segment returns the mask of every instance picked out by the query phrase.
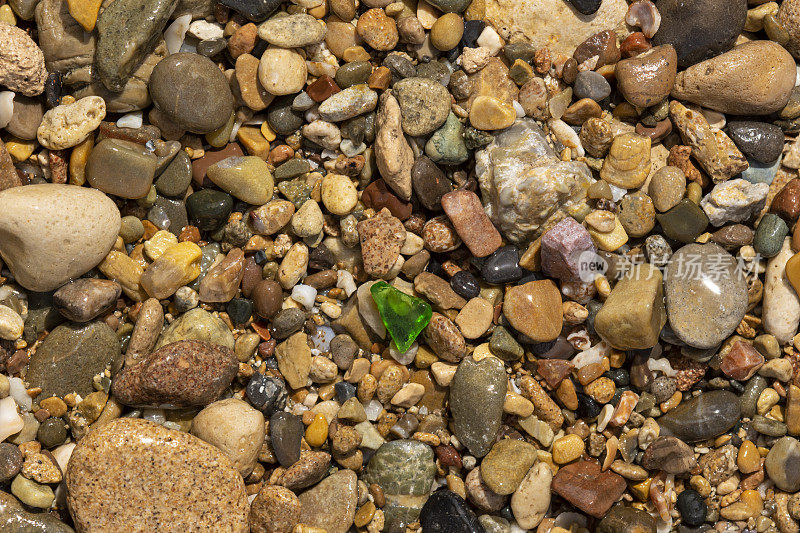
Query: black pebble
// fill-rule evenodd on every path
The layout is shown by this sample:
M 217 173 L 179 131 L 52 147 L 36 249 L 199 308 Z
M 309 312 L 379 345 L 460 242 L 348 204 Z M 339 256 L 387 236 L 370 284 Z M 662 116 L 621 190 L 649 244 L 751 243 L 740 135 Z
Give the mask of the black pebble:
M 251 300 L 243 298 L 233 298 L 228 304 L 226 310 L 232 322 L 236 325 L 245 324 L 251 316 L 253 312 L 253 304 Z
M 281 0 L 220 0 L 220 4 L 230 8 L 246 18 L 255 22 L 260 22 L 264 20 L 276 10 L 281 5 Z
M 748 157 L 765 164 L 775 162 L 781 155 L 784 144 L 784 134 L 780 128 L 772 124 L 753 121 L 736 121 L 728 123 L 727 132 L 738 148 Z
M 51 108 L 59 105 L 61 101 L 62 83 L 62 77 L 60 72 L 53 72 L 47 75 L 45 86 L 45 93 L 47 105 Z
M 252 406 L 268 415 L 284 408 L 287 397 L 287 391 L 285 385 L 281 379 L 255 372 L 246 386 L 246 395 Z
M 422 529 L 426 533 L 487 533 L 473 511 L 469 509 L 466 503 L 460 496 L 449 490 L 444 489 L 435 492 L 430 496 L 422 509 L 419 517 Z
M 519 265 L 519 253 L 516 247 L 512 246 L 505 246 L 496 251 L 486 259 L 481 269 L 481 275 L 486 282 L 493 284 L 500 284 L 513 283 L 519 280 L 523 277 L 523 270 Z
M 602 0 L 570 0 L 570 2 L 576 10 L 585 15 L 590 15 L 595 13 L 601 6 Z
M 460 296 L 468 300 L 478 296 L 480 292 L 480 287 L 477 280 L 469 271 L 462 270 L 454 274 L 450 281 L 451 288 Z
M 589 420 L 596 418 L 600 413 L 602 409 L 598 402 L 588 395 L 581 393 L 577 393 L 578 407 L 576 411 L 576 414 L 580 419 Z
M 707 505 L 703 497 L 696 491 L 692 489 L 686 489 L 677 496 L 677 508 L 681 515 L 683 521 L 686 525 L 694 527 L 699 526 L 704 523 L 707 513 Z

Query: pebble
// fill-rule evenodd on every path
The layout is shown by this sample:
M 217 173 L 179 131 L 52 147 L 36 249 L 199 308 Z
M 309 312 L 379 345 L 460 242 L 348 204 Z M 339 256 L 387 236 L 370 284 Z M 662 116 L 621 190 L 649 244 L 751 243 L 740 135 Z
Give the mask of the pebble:
M 262 205 L 266 203 L 272 198 L 274 181 L 266 162 L 255 156 L 246 156 L 240 157 L 234 156 L 222 160 L 208 167 L 207 176 L 212 182 L 236 198 L 253 205 Z
M 206 407 L 196 415 L 192 422 L 192 434 L 222 450 L 231 460 L 234 466 L 243 476 L 247 476 L 257 464 L 257 458 L 264 440 L 265 430 L 264 414 L 239 399 L 230 398 L 212 403 Z
M 287 468 L 299 461 L 301 456 L 301 442 L 304 432 L 302 421 L 298 416 L 284 412 L 276 412 L 270 417 L 269 424 L 269 437 L 275 455 L 281 465 Z
M 500 427 L 502 415 L 502 407 L 505 400 L 506 388 L 506 378 L 502 363 L 499 359 L 487 358 L 477 361 L 468 356 L 460 362 L 450 387 L 450 407 L 454 423 L 454 433 L 461 443 L 465 445 L 474 456 L 482 457 L 488 453 L 496 434 Z
M 293 50 L 276 47 L 270 47 L 261 56 L 258 71 L 258 77 L 261 84 L 267 92 L 276 96 L 293 94 L 303 89 L 305 85 L 307 74 L 306 64 L 302 56 Z
M 608 97 L 611 93 L 611 87 L 607 80 L 601 75 L 596 72 L 590 70 L 579 72 L 575 80 L 573 87 L 573 94 L 579 99 L 588 98 L 597 102 L 601 101 Z
M 741 322 L 747 307 L 747 285 L 733 257 L 716 244 L 689 244 L 676 251 L 671 258 L 664 276 L 667 314 L 672 331 L 684 342 L 694 347 L 706 349 L 715 347 L 731 334 Z M 690 260 L 695 266 L 691 272 L 686 270 Z M 711 316 L 715 317 L 712 322 L 707 319 Z
M 516 111 L 513 106 L 494 96 L 489 96 L 484 95 L 476 97 L 470 109 L 469 119 L 472 126 L 479 130 L 498 130 L 506 128 L 512 125 L 516 119 Z
M 255 533 L 265 533 L 289 531 L 300 521 L 300 502 L 296 495 L 286 488 L 275 485 L 264 485 L 251 503 L 249 517 L 251 531 Z
M 486 531 L 474 513 L 467 505 L 463 498 L 457 494 L 447 489 L 442 489 L 433 493 L 425 503 L 420 514 L 420 522 L 424 530 L 434 532 L 455 531 L 466 533 L 482 533 Z
M 747 157 L 766 164 L 775 162 L 781 155 L 784 143 L 784 137 L 781 129 L 773 124 L 753 121 L 733 121 L 728 123 L 726 129 L 728 134 L 737 146 Z
M 509 283 L 517 281 L 523 276 L 523 272 L 519 264 L 519 253 L 515 246 L 505 246 L 498 249 L 488 257 L 481 268 L 481 276 L 487 283 L 498 284 Z
M 658 0 L 657 7 L 662 22 L 653 38 L 653 45 L 671 44 L 676 48 L 679 69 L 684 69 L 689 66 L 722 53 L 730 49 L 744 28 L 747 12 L 747 5 L 743 2 L 726 2 L 718 0 L 704 0 L 687 5 L 677 0 Z
M 387 275 L 399 257 L 400 251 L 406 236 L 406 231 L 398 219 L 390 215 L 388 210 L 384 209 L 376 216 L 370 219 L 359 222 L 357 227 L 362 249 L 362 254 L 365 272 L 374 277 L 381 277 Z
M 796 71 L 793 58 L 783 47 L 770 41 L 753 41 L 742 44 L 730 51 L 692 66 L 678 74 L 671 94 L 675 98 L 702 105 L 707 108 L 734 115 L 765 115 L 779 111 L 786 105 L 795 83 Z
M 414 153 L 403 134 L 401 124 L 401 113 L 399 104 L 396 98 L 389 93 L 383 93 L 379 110 L 376 118 L 375 159 L 377 167 L 386 184 L 403 200 L 409 200 L 412 192 L 411 170 L 414 163 Z
M 491 254 L 501 246 L 501 236 L 483 210 L 479 197 L 470 191 L 460 190 L 447 193 L 441 197 L 441 205 L 456 230 L 464 243 L 475 257 L 484 257 Z
M 145 528 L 154 523 L 168 523 L 177 528 L 223 528 L 238 532 L 247 529 L 248 504 L 243 481 L 233 464 L 223 452 L 186 433 L 165 428 L 141 419 L 119 418 L 89 433 L 73 450 L 65 476 L 68 503 L 77 528 L 83 530 L 99 527 L 107 529 L 130 528 Z M 120 475 L 131 476 L 131 480 L 123 484 L 114 482 Z
M 667 432 L 685 442 L 691 443 L 715 437 L 727 431 L 739 421 L 740 415 L 739 404 L 735 395 L 729 391 L 720 390 L 716 391 L 706 391 L 695 397 L 681 404 L 658 419 L 663 435 Z
M 793 438 L 788 436 L 780 439 L 771 447 L 769 452 L 766 457 L 764 467 L 768 476 L 775 484 L 779 489 L 789 492 L 797 492 L 800 488 L 800 476 L 796 467 L 797 464 L 800 459 L 800 442 Z
M 193 340 L 183 340 L 158 348 L 133 367 L 126 367 L 116 378 L 113 383 L 113 393 L 120 403 L 133 406 L 156 407 L 166 405 L 176 408 L 207 405 L 216 399 L 229 386 L 237 371 L 238 365 L 235 355 L 231 350 L 221 346 Z
M 778 216 L 771 213 L 766 213 L 757 226 L 753 239 L 753 246 L 757 253 L 764 257 L 769 258 L 776 256 L 780 252 L 785 238 L 789 232 L 789 229 L 785 222 Z
M 394 83 L 393 91 L 400 107 L 402 128 L 405 133 L 412 136 L 428 135 L 444 124 L 450 113 L 450 95 L 445 87 L 431 79 L 416 77 L 409 77 Z
M 418 441 L 410 440 L 395 440 L 381 445 L 370 460 L 366 468 L 365 482 L 378 484 L 383 490 L 387 503 L 383 508 L 387 527 L 393 527 L 412 522 L 418 519 L 420 511 L 430 491 L 435 472 L 434 456 L 430 447 Z
M 462 39 L 464 32 L 464 21 L 457 13 L 446 13 L 437 19 L 431 28 L 430 34 L 431 42 L 438 50 L 447 51 L 456 47 Z
M 768 261 L 765 274 L 762 318 L 765 332 L 774 336 L 781 345 L 790 341 L 797 332 L 800 321 L 800 300 L 791 285 L 785 274 L 786 264 L 793 254 L 790 244 L 790 239 L 786 238 L 779 253 Z
M 563 281 L 577 281 L 581 274 L 581 255 L 587 253 L 593 253 L 595 249 L 588 231 L 571 217 L 567 217 L 554 226 L 541 237 L 541 252 L 542 272 Z
M 118 196 L 122 198 L 134 199 L 143 198 L 149 193 L 155 174 L 157 162 L 157 158 L 143 146 L 137 143 L 118 139 L 104 139 L 93 148 L 86 165 L 86 180 L 95 188 L 107 194 Z
M 327 477 L 314 487 L 300 494 L 299 499 L 301 506 L 300 523 L 324 529 L 329 533 L 347 533 L 353 522 L 358 501 L 357 478 L 355 473 L 349 470 L 341 470 Z
M 225 347 L 232 350 L 234 346 L 233 335 L 223 321 L 202 308 L 194 308 L 184 313 L 163 330 L 155 345 L 155 349 L 180 341 L 200 341 Z
M 676 506 L 680 514 L 682 520 L 687 526 L 694 527 L 701 526 L 706 519 L 708 511 L 708 507 L 702 495 L 695 490 L 691 489 L 686 489 L 679 494 L 676 502 Z
M 662 213 L 676 206 L 684 196 L 686 188 L 686 178 L 683 172 L 676 167 L 670 166 L 664 166 L 654 172 L 650 178 L 648 189 L 648 193 L 656 210 Z
M 121 288 L 119 284 L 113 281 L 98 279 L 80 279 L 69 283 L 57 290 L 53 295 L 53 304 L 65 318 L 77 322 L 87 322 L 95 318 L 115 305 L 121 294 Z
M 6 493 L 0 493 L 0 527 L 11 530 L 19 527 L 21 523 L 35 530 L 44 531 L 51 533 L 74 533 L 73 529 L 62 522 L 54 515 L 48 512 L 40 513 L 26 511 L 22 504 L 14 497 Z
M 610 471 L 601 472 L 599 464 L 588 461 L 579 461 L 562 467 L 554 476 L 552 484 L 552 490 L 577 507 L 591 516 L 602 517 L 625 490 L 625 479 Z
M 325 27 L 309 14 L 298 13 L 283 17 L 273 17 L 258 26 L 258 36 L 270 44 L 283 48 L 298 48 L 320 43 L 324 40 L 326 32 Z
M 331 122 L 341 122 L 371 111 L 375 109 L 378 103 L 378 94 L 365 84 L 356 84 L 332 95 L 320 104 L 318 111 L 322 119 Z
M 43 52 L 24 30 L 11 24 L 1 24 L 0 29 L 0 38 L 5 44 L 0 55 L 0 84 L 14 92 L 19 92 L 27 96 L 37 96 L 43 92 L 47 73 Z
M 678 58 L 673 45 L 664 45 L 655 47 L 634 57 L 622 60 L 616 64 L 615 73 L 618 87 L 625 99 L 633 105 L 639 107 L 649 107 L 658 103 L 669 95 L 676 79 Z
M 769 186 L 765 183 L 751 183 L 743 179 L 733 179 L 716 185 L 701 201 L 700 205 L 708 217 L 711 224 L 715 226 L 721 226 L 728 222 L 741 222 L 746 221 L 762 210 L 765 205 Z
M 601 520 L 597 527 L 598 533 L 613 533 L 635 531 L 643 533 L 656 533 L 656 519 L 646 511 L 620 504 L 612 507 L 608 514 Z
M 228 82 L 223 74 L 211 60 L 197 54 L 177 53 L 164 58 L 154 68 L 148 83 L 148 89 L 156 109 L 180 128 L 197 133 L 210 133 L 224 126 L 233 112 L 234 100 Z
M 481 464 L 481 477 L 491 491 L 500 495 L 508 495 L 513 493 L 518 489 L 528 471 L 537 460 L 535 446 L 520 440 L 510 439 L 504 439 L 495 444 L 484 458 Z
M 643 184 L 649 174 L 651 167 L 651 142 L 649 138 L 633 134 L 624 134 L 615 137 L 612 143 L 600 173 L 602 179 L 612 185 L 625 189 L 637 188 Z
M 511 287 L 507 290 L 503 304 L 503 313 L 513 327 L 518 331 L 536 342 L 548 342 L 556 339 L 560 333 L 562 324 L 561 295 L 554 283 L 549 280 L 527 282 L 522 285 Z
M 98 128 L 106 113 L 106 105 L 104 100 L 97 96 L 88 96 L 73 103 L 59 105 L 45 112 L 37 129 L 37 139 L 41 145 L 51 150 L 60 150 L 76 146 L 85 140 L 91 132 Z
M 285 341 L 277 346 L 275 350 L 275 356 L 277 360 L 279 370 L 291 388 L 300 388 L 306 386 L 307 381 L 311 365 L 311 351 L 307 343 L 307 335 L 302 332 L 297 332 L 292 335 Z
M 464 126 L 454 113 L 450 112 L 443 126 L 433 133 L 425 146 L 425 153 L 430 157 L 432 161 L 446 165 L 454 165 L 462 163 L 469 157 L 469 151 L 464 140 Z
M 356 28 L 359 36 L 363 39 L 366 44 L 378 51 L 385 51 L 392 50 L 398 43 L 399 37 L 395 20 L 387 16 L 383 9 L 377 8 L 372 8 L 363 13 L 359 16 Z
M 653 441 L 646 449 L 641 462 L 642 466 L 648 470 L 657 468 L 666 472 L 677 475 L 690 472 L 697 464 L 691 447 L 679 439 L 668 436 L 660 436 Z

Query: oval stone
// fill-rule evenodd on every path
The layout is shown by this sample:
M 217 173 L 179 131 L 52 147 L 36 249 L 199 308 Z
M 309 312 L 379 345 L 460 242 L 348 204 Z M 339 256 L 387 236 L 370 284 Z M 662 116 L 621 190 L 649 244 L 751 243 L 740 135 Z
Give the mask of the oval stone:
M 450 389 L 450 405 L 454 427 L 454 433 L 461 443 L 465 445 L 474 456 L 484 457 L 489 451 L 501 424 L 507 385 L 506 373 L 502 361 L 491 356 L 477 362 L 470 356 L 463 359 L 456 370 Z
M 665 289 L 667 312 L 670 325 L 680 340 L 693 347 L 705 349 L 715 347 L 733 333 L 743 318 L 748 304 L 747 284 L 733 257 L 717 244 L 690 244 L 681 248 L 671 256 L 665 275 Z
M 662 428 L 662 435 L 669 433 L 686 442 L 695 442 L 715 437 L 727 431 L 739 421 L 741 414 L 738 399 L 734 393 L 722 390 L 705 392 L 681 404 L 658 419 L 659 424 Z

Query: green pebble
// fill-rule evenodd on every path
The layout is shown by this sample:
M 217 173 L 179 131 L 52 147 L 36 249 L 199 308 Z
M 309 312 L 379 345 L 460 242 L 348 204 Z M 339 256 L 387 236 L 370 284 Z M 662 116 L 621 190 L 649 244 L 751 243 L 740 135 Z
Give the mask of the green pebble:
M 684 243 L 689 243 L 694 242 L 697 237 L 704 232 L 708 225 L 708 218 L 704 211 L 696 204 L 688 199 L 683 199 L 674 207 L 665 213 L 655 215 L 665 234 L 668 238 Z
M 454 113 L 450 112 L 443 126 L 432 134 L 425 147 L 425 152 L 428 157 L 435 162 L 447 165 L 453 165 L 462 163 L 467 160 L 469 156 L 469 152 L 464 141 L 464 126 Z
M 522 347 L 505 328 L 501 326 L 496 326 L 489 341 L 489 348 L 492 354 L 505 361 L 514 361 L 518 360 L 524 355 L 524 351 Z
M 350 87 L 354 85 L 366 83 L 372 72 L 372 66 L 369 62 L 361 61 L 347 63 L 341 66 L 337 71 L 334 78 L 337 85 L 342 89 Z
M 121 225 L 119 233 L 125 243 L 128 244 L 135 242 L 141 238 L 144 234 L 144 227 L 141 220 L 134 216 L 124 216 L 121 221 Z
M 191 180 L 192 167 L 190 157 L 181 149 L 156 180 L 154 184 L 157 192 L 165 196 L 182 196 L 189 187 Z
M 295 180 L 283 181 L 277 185 L 278 190 L 290 201 L 294 204 L 296 209 L 299 209 L 310 197 L 311 188 L 302 180 L 296 178 Z
M 431 320 L 432 310 L 429 304 L 420 299 L 406 294 L 383 281 L 379 281 L 369 288 L 383 322 L 395 343 L 399 352 L 404 353 L 409 350 L 414 341 Z
M 768 258 L 773 257 L 778 254 L 789 231 L 787 224 L 778 215 L 771 213 L 767 213 L 760 221 L 753 237 L 753 246 L 757 253 L 764 257 Z
M 312 169 L 310 162 L 304 159 L 290 159 L 276 168 L 274 174 L 275 180 L 283 180 L 295 178 L 311 171 Z
M 45 509 L 51 506 L 55 497 L 53 490 L 47 485 L 40 484 L 26 478 L 19 473 L 11 483 L 11 490 L 12 494 L 25 504 L 32 507 Z

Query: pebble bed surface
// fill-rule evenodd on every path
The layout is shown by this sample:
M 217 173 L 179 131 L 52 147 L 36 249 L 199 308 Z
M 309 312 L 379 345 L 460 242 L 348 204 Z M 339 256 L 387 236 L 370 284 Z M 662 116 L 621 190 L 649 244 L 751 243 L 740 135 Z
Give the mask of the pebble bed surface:
M 335 533 L 799 533 L 800 521 L 800 0 L 0 0 L 0 531 L 54 533 L 134 532 Z

